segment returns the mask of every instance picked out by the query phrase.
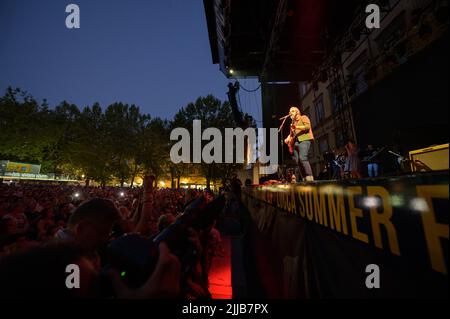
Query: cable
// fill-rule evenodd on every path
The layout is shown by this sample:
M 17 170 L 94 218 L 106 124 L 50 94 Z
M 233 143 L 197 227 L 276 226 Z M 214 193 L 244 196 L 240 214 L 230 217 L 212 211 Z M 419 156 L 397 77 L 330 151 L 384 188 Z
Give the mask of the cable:
M 242 86 L 241 87 L 243 90 L 249 93 L 252 93 L 258 91 L 261 87 L 261 83 L 258 87 L 252 90 L 249 90 Z
M 264 122 L 262 121 L 261 112 L 257 99 L 256 94 L 253 94 L 253 95 L 255 102 L 255 106 L 257 111 L 258 119 L 259 119 L 258 122 L 260 123 Z
M 240 100 L 240 95 L 239 91 L 237 92 L 238 100 L 239 111 L 242 112 L 243 108 L 242 107 L 241 98 Z
M 240 88 L 244 90 L 246 92 L 250 93 L 258 91 L 261 87 L 261 83 L 257 88 L 253 89 L 247 89 L 244 87 L 242 85 L 236 77 L 232 76 L 231 78 L 238 82 L 239 82 Z

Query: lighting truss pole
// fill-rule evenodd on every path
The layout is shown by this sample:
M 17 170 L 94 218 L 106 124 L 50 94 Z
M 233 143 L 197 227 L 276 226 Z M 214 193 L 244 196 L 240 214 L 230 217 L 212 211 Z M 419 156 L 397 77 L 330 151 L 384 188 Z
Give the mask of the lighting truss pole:
M 267 69 L 271 61 L 274 54 L 276 53 L 277 49 L 278 42 L 284 26 L 287 14 L 287 0 L 279 0 L 276 14 L 274 23 L 272 29 L 271 35 L 269 41 L 261 74 L 261 78 L 263 82 L 267 77 Z

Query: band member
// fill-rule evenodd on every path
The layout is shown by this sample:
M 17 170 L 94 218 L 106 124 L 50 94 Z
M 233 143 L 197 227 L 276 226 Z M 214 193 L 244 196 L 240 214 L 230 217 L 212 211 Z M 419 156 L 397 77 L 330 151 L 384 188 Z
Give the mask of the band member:
M 314 179 L 312 170 L 308 158 L 309 151 L 313 140 L 314 140 L 310 119 L 305 115 L 301 115 L 300 110 L 296 107 L 291 107 L 289 114 L 291 121 L 290 135 L 285 139 L 285 143 L 289 146 L 290 152 L 294 155 L 295 159 L 300 165 L 300 172 L 304 181 L 313 181 Z
M 358 153 L 359 153 L 359 150 L 357 145 L 353 140 L 349 139 L 346 144 L 345 147 L 347 154 L 347 158 L 345 166 L 345 171 L 350 173 L 351 174 L 351 178 L 357 179 L 361 179 L 362 178 L 361 171 L 361 164 Z
M 339 180 L 343 179 L 344 175 L 344 169 L 346 160 L 345 155 L 345 151 L 338 149 L 334 148 L 332 152 L 331 166 L 332 172 L 332 177 L 331 179 L 335 180 Z
M 380 152 L 380 150 L 375 150 L 374 146 L 370 144 L 368 144 L 366 149 L 364 153 L 364 157 L 362 161 L 367 165 L 367 168 L 368 176 L 372 178 L 373 177 L 378 177 L 379 175 L 379 171 L 380 165 L 379 160 L 377 157 Z

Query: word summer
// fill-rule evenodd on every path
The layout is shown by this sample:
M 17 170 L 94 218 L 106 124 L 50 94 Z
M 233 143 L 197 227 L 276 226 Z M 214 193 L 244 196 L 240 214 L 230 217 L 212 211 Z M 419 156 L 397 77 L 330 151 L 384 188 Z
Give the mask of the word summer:
M 427 250 L 423 255 L 428 255 L 431 267 L 438 272 L 447 273 L 447 268 L 445 260 L 445 247 L 440 240 L 449 238 L 448 223 L 437 219 L 434 204 L 448 205 L 448 185 L 415 185 L 415 194 L 397 194 L 394 189 L 378 186 L 355 186 L 343 187 L 330 184 L 321 186 L 301 186 L 291 187 L 283 185 L 273 186 L 269 188 L 258 188 L 251 190 L 251 196 L 260 201 L 265 202 L 289 214 L 323 226 L 334 231 L 351 237 L 366 244 L 370 244 L 380 249 L 387 250 L 393 255 L 402 256 L 402 244 L 408 243 L 405 237 L 405 229 L 401 227 L 402 213 L 405 208 L 417 212 L 414 221 L 417 229 L 416 238 L 420 246 Z M 263 210 L 265 206 L 261 205 L 259 209 Z M 267 224 L 268 220 L 261 224 Z M 265 209 L 270 209 L 268 205 Z
M 265 128 L 248 128 L 244 130 L 241 128 L 225 128 L 225 138 L 223 139 L 222 131 L 217 128 L 209 127 L 202 132 L 201 120 L 193 120 L 192 137 L 188 129 L 184 128 L 176 128 L 170 132 L 170 141 L 178 141 L 172 147 L 170 153 L 171 161 L 176 164 L 181 163 L 202 163 L 210 164 L 215 163 L 220 164 L 224 163 L 231 164 L 254 164 L 257 160 L 262 164 L 270 164 L 264 168 L 266 173 L 275 173 L 278 167 L 278 132 L 276 128 L 269 129 L 269 135 L 270 145 L 268 154 L 267 152 L 267 134 Z M 202 147 L 202 141 L 208 141 L 208 143 Z M 192 147 L 192 159 L 191 156 L 191 145 Z

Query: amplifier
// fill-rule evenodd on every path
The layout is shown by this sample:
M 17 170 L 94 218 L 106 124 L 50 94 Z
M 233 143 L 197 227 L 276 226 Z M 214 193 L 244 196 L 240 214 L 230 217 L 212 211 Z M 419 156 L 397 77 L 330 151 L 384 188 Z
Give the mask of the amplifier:
M 439 145 L 417 150 L 411 151 L 409 154 L 411 165 L 412 172 L 425 172 L 430 171 L 449 170 L 449 144 L 445 144 L 443 145 Z

